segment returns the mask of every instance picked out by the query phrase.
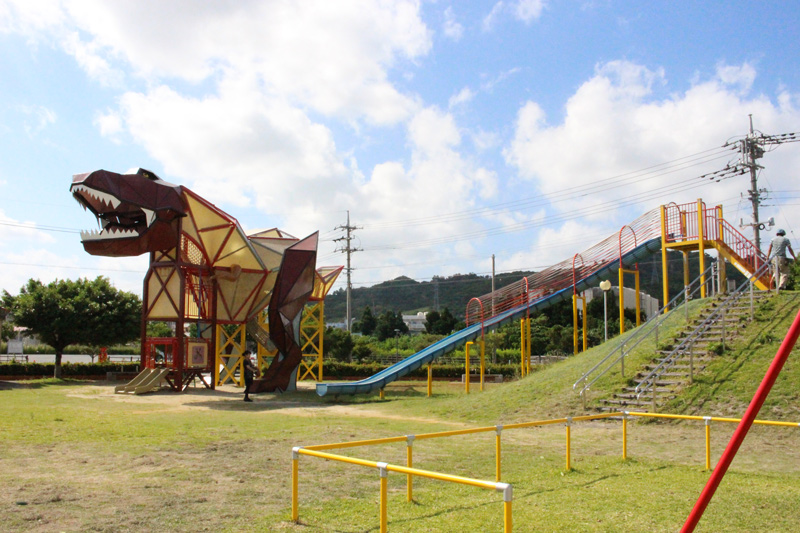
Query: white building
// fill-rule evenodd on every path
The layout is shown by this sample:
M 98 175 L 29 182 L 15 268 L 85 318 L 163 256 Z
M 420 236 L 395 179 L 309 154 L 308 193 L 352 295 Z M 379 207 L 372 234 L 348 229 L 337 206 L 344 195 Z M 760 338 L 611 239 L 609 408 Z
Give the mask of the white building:
M 403 321 L 409 329 L 409 334 L 417 334 L 424 333 L 426 329 L 427 312 L 419 312 L 414 315 L 402 315 L 402 319 Z
M 659 307 L 659 300 L 645 293 L 640 292 L 640 306 L 647 319 L 654 317 L 658 313 Z M 624 304 L 626 309 L 636 309 L 636 292 L 634 288 L 624 287 Z M 582 294 L 586 299 L 587 304 L 595 298 L 603 299 L 603 290 L 598 287 L 594 287 L 583 292 Z M 619 302 L 619 287 L 614 286 L 609 290 L 608 299 L 614 298 L 617 303 Z

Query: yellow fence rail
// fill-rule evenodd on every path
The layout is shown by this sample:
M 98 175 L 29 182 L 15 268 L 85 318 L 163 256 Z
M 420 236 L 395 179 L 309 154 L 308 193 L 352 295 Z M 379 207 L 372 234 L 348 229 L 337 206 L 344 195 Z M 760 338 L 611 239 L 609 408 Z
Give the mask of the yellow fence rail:
M 628 459 L 628 420 L 633 417 L 701 421 L 705 424 L 705 469 L 711 471 L 711 422 L 728 423 L 739 423 L 741 419 L 718 417 L 621 411 L 615 412 L 509 424 L 429 433 L 296 447 L 292 451 L 292 500 L 291 517 L 296 523 L 299 519 L 299 456 L 304 455 L 378 469 L 380 478 L 380 501 L 379 516 L 381 533 L 386 532 L 388 527 L 387 494 L 387 481 L 388 471 L 406 474 L 407 489 L 406 493 L 409 503 L 413 498 L 413 476 L 422 477 L 494 490 L 503 493 L 504 509 L 504 533 L 512 532 L 512 485 L 501 482 L 501 434 L 505 430 L 560 424 L 565 425 L 565 465 L 567 471 L 571 470 L 571 428 L 574 423 L 612 418 L 619 418 L 622 422 L 622 460 Z M 495 481 L 492 482 L 413 468 L 413 441 L 473 434 L 495 432 Z M 395 443 L 405 442 L 407 449 L 407 465 L 403 466 L 333 454 L 326 451 L 331 450 Z M 793 422 L 754 420 L 753 424 L 797 428 L 800 424 Z

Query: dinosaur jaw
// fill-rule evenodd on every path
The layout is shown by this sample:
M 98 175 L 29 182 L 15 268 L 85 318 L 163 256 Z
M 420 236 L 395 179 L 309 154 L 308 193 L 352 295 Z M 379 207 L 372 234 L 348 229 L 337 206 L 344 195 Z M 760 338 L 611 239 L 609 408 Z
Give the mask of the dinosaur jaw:
M 177 245 L 178 239 L 177 219 L 179 215 L 168 211 L 161 213 L 124 201 L 110 193 L 102 191 L 80 183 L 74 183 L 70 188 L 71 193 L 81 206 L 95 215 L 99 226 L 98 230 L 89 230 L 81 232 L 81 240 L 85 250 L 92 255 L 109 256 L 134 256 L 153 251 L 168 249 Z

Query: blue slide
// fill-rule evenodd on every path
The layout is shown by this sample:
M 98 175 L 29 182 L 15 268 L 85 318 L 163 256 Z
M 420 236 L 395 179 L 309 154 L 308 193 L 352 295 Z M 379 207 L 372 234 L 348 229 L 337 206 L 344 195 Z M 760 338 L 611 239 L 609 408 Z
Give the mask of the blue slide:
M 369 393 L 383 388 L 388 384 L 407 375 L 443 355 L 452 351 L 470 341 L 477 339 L 481 333 L 481 324 L 477 323 L 450 335 L 415 354 L 383 370 L 370 377 L 356 382 L 322 383 L 316 385 L 316 391 L 319 396 L 331 395 L 349 395 Z M 500 326 L 522 318 L 526 315 L 526 306 L 531 311 L 540 311 L 552 305 L 565 301 L 571 301 L 572 295 L 571 285 L 532 303 L 528 306 L 524 305 L 497 315 L 485 321 L 483 325 L 487 330 L 493 330 Z M 619 261 L 612 261 L 576 282 L 578 293 L 597 286 L 600 281 L 616 276 Z M 657 237 L 638 246 L 622 257 L 623 267 L 628 268 L 661 250 L 661 238 Z

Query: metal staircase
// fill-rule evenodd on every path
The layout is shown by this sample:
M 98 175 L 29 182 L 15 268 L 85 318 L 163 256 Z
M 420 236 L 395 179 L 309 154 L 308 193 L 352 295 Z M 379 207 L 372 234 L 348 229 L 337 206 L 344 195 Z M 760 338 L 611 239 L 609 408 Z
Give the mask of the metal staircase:
M 757 272 L 730 294 L 713 298 L 694 322 L 678 333 L 666 349 L 657 350 L 653 362 L 645 366 L 635 377 L 636 386 L 626 387 L 611 398 L 599 401 L 599 410 L 620 410 L 631 409 L 656 412 L 659 406 L 676 397 L 680 389 L 692 382 L 696 373 L 703 370 L 709 362 L 723 353 L 726 345 L 734 338 L 742 327 L 753 319 L 756 303 L 768 297 L 771 293 L 753 290 L 753 286 L 769 267 L 765 263 Z

